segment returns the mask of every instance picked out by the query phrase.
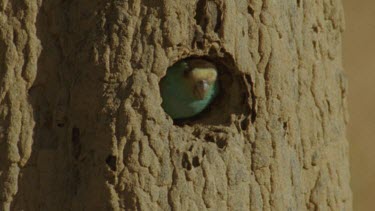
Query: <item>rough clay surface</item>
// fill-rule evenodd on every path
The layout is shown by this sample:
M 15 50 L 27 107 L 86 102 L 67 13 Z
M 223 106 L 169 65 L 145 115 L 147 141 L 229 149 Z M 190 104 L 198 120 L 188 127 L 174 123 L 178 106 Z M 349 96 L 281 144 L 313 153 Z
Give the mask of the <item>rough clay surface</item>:
M 345 134 L 347 119 L 346 97 L 347 87 L 341 60 L 341 36 L 344 26 L 341 0 L 248 0 L 201 0 L 197 1 L 173 0 L 156 1 L 152 0 L 107 1 L 103 0 L 0 0 L 0 210 L 240 210 L 351 210 L 351 194 L 349 186 L 348 146 Z M 168 67 L 178 60 L 190 56 L 206 56 L 222 65 L 228 77 L 223 77 L 224 93 L 221 99 L 206 115 L 186 125 L 175 125 L 162 109 L 158 83 Z

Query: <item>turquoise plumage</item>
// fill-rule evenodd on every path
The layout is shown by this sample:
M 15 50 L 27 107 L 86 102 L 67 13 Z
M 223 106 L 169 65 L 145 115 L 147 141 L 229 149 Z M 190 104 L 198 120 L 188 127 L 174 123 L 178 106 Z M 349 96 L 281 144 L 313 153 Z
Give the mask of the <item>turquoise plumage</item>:
M 184 60 L 179 62 L 168 68 L 166 76 L 161 80 L 160 85 L 162 100 L 162 106 L 166 113 L 170 115 L 174 119 L 183 119 L 195 116 L 204 110 L 213 100 L 218 95 L 219 89 L 216 67 L 210 62 L 200 59 L 193 59 L 191 60 Z

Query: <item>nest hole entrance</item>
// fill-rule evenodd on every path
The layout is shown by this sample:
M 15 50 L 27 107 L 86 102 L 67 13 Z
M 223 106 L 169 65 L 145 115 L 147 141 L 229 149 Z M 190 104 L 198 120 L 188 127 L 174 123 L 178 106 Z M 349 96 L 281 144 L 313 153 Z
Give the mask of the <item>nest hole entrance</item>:
M 193 56 L 178 61 L 168 68 L 165 77 L 161 79 L 160 84 L 159 84 L 163 102 L 162 106 L 164 110 L 173 120 L 174 124 L 178 126 L 198 124 L 209 125 L 225 125 L 230 124 L 231 116 L 233 114 L 237 115 L 249 113 L 248 106 L 243 100 L 244 95 L 249 96 L 244 80 L 243 74 L 238 69 L 234 61 L 229 57 L 213 57 L 205 56 L 201 57 Z M 217 93 L 207 104 L 201 111 L 187 117 L 179 118 L 176 112 L 189 112 L 189 109 L 185 109 L 184 106 L 188 106 L 190 102 L 194 107 L 194 102 L 189 101 L 183 102 L 170 103 L 174 97 L 178 98 L 182 95 L 188 94 L 180 91 L 185 89 L 183 82 L 184 79 L 191 80 L 188 78 L 183 78 L 183 77 L 176 79 L 178 82 L 171 80 L 176 76 L 178 71 L 184 72 L 182 73 L 188 76 L 192 66 L 197 67 L 189 64 L 198 60 L 213 64 L 217 73 Z M 192 89 L 190 94 L 195 92 Z M 178 87 L 179 85 L 183 87 Z

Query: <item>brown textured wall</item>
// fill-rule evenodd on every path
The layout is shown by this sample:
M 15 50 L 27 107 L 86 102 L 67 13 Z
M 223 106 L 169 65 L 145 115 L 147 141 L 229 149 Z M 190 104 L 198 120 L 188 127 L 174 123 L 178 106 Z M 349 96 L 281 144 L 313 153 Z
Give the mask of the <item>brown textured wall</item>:
M 2 80 L 0 94 L 0 190 L 4 190 L 0 196 L 1 209 L 7 210 L 163 210 L 351 210 L 351 193 L 349 187 L 348 146 L 346 138 L 347 109 L 346 104 L 347 85 L 342 66 L 341 51 L 341 37 L 344 25 L 341 0 L 312 1 L 232 0 L 205 1 L 143 0 L 121 1 L 85 0 L 1 1 L 0 37 L 1 53 Z M 206 55 L 221 65 L 226 74 L 222 99 L 203 117 L 190 125 L 178 126 L 162 111 L 158 83 L 168 67 L 177 60 L 192 55 Z
M 351 161 L 352 183 L 354 202 L 354 210 L 361 211 L 370 211 L 374 210 L 375 185 L 375 92 L 375 4 L 374 0 L 363 0 L 359 1 L 351 0 L 344 0 L 345 13 L 346 17 L 346 30 L 344 34 L 344 67 L 349 79 L 349 102 L 350 118 L 348 131 L 351 149 Z

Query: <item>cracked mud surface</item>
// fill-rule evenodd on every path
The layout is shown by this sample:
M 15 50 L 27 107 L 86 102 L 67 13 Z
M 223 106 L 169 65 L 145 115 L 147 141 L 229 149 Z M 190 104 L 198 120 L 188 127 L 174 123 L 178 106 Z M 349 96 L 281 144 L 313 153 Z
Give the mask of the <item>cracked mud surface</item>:
M 351 210 L 351 195 L 349 186 L 348 145 L 346 138 L 347 110 L 346 106 L 347 84 L 343 73 L 341 57 L 341 37 L 344 27 L 341 1 L 271 1 L 267 0 L 205 1 L 167 1 L 159 2 L 151 0 L 111 1 L 96 0 L 68 1 L 50 0 L 17 2 L 2 0 L 0 4 L 0 50 L 0 75 L 0 190 L 4 190 L 0 196 L 1 210 L 26 210 Z M 190 56 L 207 56 L 222 63 L 227 70 L 225 100 L 209 113 L 191 124 L 175 125 L 162 109 L 158 85 L 168 66 L 180 59 Z

